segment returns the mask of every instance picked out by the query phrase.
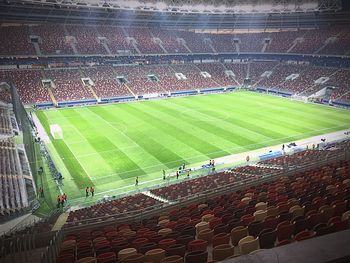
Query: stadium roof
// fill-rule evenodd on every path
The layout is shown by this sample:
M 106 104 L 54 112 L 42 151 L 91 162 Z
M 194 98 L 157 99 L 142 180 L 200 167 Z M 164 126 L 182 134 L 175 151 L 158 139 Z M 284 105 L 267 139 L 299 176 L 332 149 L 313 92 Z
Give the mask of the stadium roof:
M 51 5 L 84 6 L 94 8 L 109 8 L 116 9 L 139 10 L 162 12 L 200 13 L 253 13 L 279 13 L 325 11 L 337 11 L 341 9 L 341 0 L 26 0 L 18 1 L 14 0 L 13 2 L 23 2 L 47 4 Z
M 346 25 L 350 24 L 350 16 L 348 11 L 339 11 L 343 3 L 339 0 L 270 0 L 266 1 L 260 0 L 164 0 L 160 1 L 150 0 L 6 0 L 0 2 L 0 23 L 49 23 L 81 24 L 102 25 L 133 26 L 157 26 L 169 28 L 212 29 L 262 29 L 309 28 L 327 26 L 336 24 Z

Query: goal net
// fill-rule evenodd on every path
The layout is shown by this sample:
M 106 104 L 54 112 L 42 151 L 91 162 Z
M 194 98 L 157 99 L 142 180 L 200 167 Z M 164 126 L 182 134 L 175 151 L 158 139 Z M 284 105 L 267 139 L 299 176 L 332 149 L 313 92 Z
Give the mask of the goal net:
M 291 97 L 291 101 L 292 100 L 302 101 L 306 103 L 308 102 L 308 97 L 306 96 L 296 95 L 292 95 Z
M 63 139 L 63 135 L 61 127 L 57 124 L 53 124 L 51 125 L 50 126 L 50 132 L 53 138 L 56 139 Z

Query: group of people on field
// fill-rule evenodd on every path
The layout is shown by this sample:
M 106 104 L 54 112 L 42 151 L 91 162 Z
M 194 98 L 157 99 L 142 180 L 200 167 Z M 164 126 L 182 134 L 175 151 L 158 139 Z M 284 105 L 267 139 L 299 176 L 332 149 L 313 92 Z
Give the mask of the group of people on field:
M 86 197 L 90 196 L 89 195 L 90 192 L 92 197 L 94 196 L 94 192 L 95 190 L 92 186 L 88 187 L 88 185 L 85 190 L 86 194 Z
M 64 207 L 64 203 L 67 202 L 67 197 L 66 193 L 61 194 L 63 195 L 58 195 L 57 198 L 57 208 Z

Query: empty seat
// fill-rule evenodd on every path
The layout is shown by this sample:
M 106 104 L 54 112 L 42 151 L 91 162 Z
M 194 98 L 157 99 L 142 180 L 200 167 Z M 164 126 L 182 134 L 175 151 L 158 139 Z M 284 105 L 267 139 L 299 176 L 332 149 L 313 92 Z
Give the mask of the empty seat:
M 247 227 L 239 226 L 231 230 L 231 240 L 233 245 L 236 246 L 241 239 L 247 236 L 248 236 L 248 229 Z
M 223 260 L 234 255 L 234 247 L 229 244 L 223 244 L 214 247 L 212 253 L 213 260 Z
M 162 262 L 161 261 L 164 257 L 165 259 L 165 250 L 160 248 L 156 248 L 158 249 L 153 249 L 146 252 L 145 255 L 145 259 L 146 263 L 148 261 L 156 263 Z
M 119 251 L 118 256 L 118 260 L 122 261 L 123 260 L 129 256 L 131 255 L 135 255 L 137 254 L 137 250 L 134 248 L 126 248 L 124 249 Z
M 259 240 L 260 248 L 265 249 L 271 248 L 274 247 L 277 237 L 277 231 L 273 229 L 269 228 L 271 229 L 264 229 L 260 232 L 259 236 Z
M 207 249 L 208 242 L 204 240 L 196 239 L 198 240 L 194 240 L 188 243 L 188 251 L 198 251 L 196 250 L 206 251 Z
M 212 243 L 212 241 L 214 234 L 214 230 L 208 229 L 203 229 L 205 230 L 201 230 L 198 234 L 197 236 L 199 240 L 200 239 L 207 241 L 208 243 Z
M 130 255 L 123 259 L 122 262 L 123 263 L 144 263 L 145 259 L 145 256 L 144 255 L 140 253 L 135 253 L 137 254 Z M 157 263 L 159 263 L 158 261 Z
M 259 249 L 259 239 L 252 236 L 248 236 L 241 239 L 238 244 L 240 252 L 243 255 L 248 254 L 258 249 Z
M 230 241 L 230 234 L 226 233 L 220 233 L 218 234 L 213 237 L 213 242 L 212 240 L 213 246 L 214 247 L 215 247 L 219 245 L 226 244 L 228 244 Z
M 284 221 L 284 222 L 279 223 L 277 227 L 277 236 L 279 241 L 285 240 L 286 239 L 290 239 L 292 235 L 294 232 L 294 224 L 292 224 L 288 221 Z
M 208 256 L 208 252 L 206 251 L 200 251 L 196 250 L 198 251 L 193 251 L 186 254 L 185 258 L 185 262 L 188 263 L 203 263 L 207 262 Z
M 161 263 L 184 263 L 183 257 L 175 255 L 174 256 L 170 256 L 165 258 L 161 260 Z
M 170 246 L 169 246 L 167 250 L 166 251 L 166 256 L 169 256 L 178 255 L 183 257 L 185 255 L 186 251 L 186 247 L 187 243 L 186 245 L 182 244 L 174 244 Z
M 315 232 L 306 230 L 305 230 L 301 232 L 299 232 L 299 233 L 295 235 L 294 239 L 297 241 L 300 241 L 311 238 L 315 236 Z
M 97 259 L 97 263 L 108 263 L 116 261 L 117 257 L 115 253 L 113 252 L 108 252 L 106 253 L 105 253 L 98 255 L 96 259 Z

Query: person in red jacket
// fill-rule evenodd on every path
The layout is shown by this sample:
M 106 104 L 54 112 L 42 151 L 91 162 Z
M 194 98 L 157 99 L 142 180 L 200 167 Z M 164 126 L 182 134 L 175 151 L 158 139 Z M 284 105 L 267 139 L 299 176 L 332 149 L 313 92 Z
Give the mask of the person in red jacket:
M 86 197 L 90 196 L 89 195 L 89 187 L 87 185 L 86 190 Z
M 94 196 L 94 189 L 91 185 L 90 190 L 92 197 Z

